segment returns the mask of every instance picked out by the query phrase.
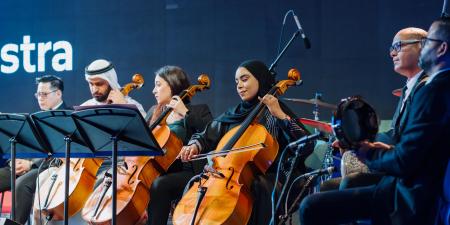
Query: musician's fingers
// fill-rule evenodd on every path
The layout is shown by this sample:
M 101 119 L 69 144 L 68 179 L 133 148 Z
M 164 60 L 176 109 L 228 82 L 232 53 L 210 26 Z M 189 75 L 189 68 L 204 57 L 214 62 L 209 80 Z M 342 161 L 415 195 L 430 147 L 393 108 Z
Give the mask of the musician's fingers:
M 183 151 L 183 149 L 181 149 L 179 153 L 176 157 L 176 159 L 180 159 Z
M 191 160 L 194 156 L 198 154 L 198 153 L 195 147 L 194 147 L 192 148 L 191 148 L 188 155 L 188 159 Z
M 185 148 L 184 146 L 181 152 L 180 151 L 180 156 L 182 161 L 186 161 L 186 157 L 187 147 L 186 145 Z
M 181 156 L 181 160 L 183 161 L 187 161 L 188 159 L 189 154 L 191 147 L 192 146 L 184 146 L 182 149 L 181 153 L 180 151 Z
M 340 142 L 337 140 L 335 140 L 331 145 L 332 147 L 341 149 L 342 148 Z

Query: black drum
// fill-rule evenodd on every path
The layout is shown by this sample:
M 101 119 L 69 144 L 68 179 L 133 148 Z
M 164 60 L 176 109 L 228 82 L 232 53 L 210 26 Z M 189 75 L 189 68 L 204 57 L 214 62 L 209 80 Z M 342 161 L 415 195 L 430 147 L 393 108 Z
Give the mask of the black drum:
M 358 149 L 358 143 L 365 140 L 374 141 L 378 131 L 378 125 L 379 121 L 375 111 L 370 105 L 359 96 L 352 96 L 341 101 L 334 115 L 333 124 L 333 130 L 342 147 L 348 149 Z

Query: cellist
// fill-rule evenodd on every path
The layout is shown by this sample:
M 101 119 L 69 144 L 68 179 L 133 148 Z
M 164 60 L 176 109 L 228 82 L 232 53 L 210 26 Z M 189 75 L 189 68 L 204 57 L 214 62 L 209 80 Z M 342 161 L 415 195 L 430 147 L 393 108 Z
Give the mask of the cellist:
M 142 116 L 145 118 L 146 114 L 141 104 L 135 100 L 128 96 L 124 96 L 120 91 L 121 87 L 118 81 L 118 77 L 113 65 L 110 61 L 103 59 L 97 59 L 88 65 L 85 69 L 85 80 L 88 82 L 91 94 L 93 98 L 90 99 L 81 104 L 81 106 L 101 105 L 110 104 L 132 104 L 136 105 Z M 103 161 L 103 162 L 98 172 L 97 179 L 95 186 L 99 185 L 103 179 L 104 172 L 111 167 L 112 162 L 109 158 Z
M 298 123 L 294 114 L 273 95 L 266 95 L 275 83 L 275 78 L 270 73 L 266 65 L 262 62 L 255 60 L 248 60 L 239 65 L 235 74 L 236 90 L 242 101 L 236 106 L 231 108 L 208 124 L 204 131 L 193 135 L 187 146 L 183 146 L 180 156 L 183 161 L 187 161 L 192 159 L 200 153 L 204 153 L 215 149 L 222 137 L 230 130 L 243 122 L 260 101 L 264 103 L 269 110 L 259 118 L 259 123 L 265 127 L 269 132 L 278 142 L 281 150 L 290 142 L 295 140 L 307 134 L 302 124 Z M 279 162 L 278 157 L 269 169 L 265 175 L 261 174 L 256 176 L 251 186 L 251 191 L 254 200 L 252 214 L 250 218 L 249 224 L 269 224 L 271 213 L 271 192 L 274 185 L 274 174 L 276 166 Z M 305 171 L 303 160 L 312 152 L 313 148 L 310 146 L 302 152 L 300 162 L 297 171 Z
M 122 88 L 118 82 L 118 77 L 113 65 L 110 61 L 103 59 L 97 59 L 92 62 L 86 67 L 84 76 L 89 85 L 90 91 L 92 98 L 81 104 L 82 106 L 114 104 L 135 104 L 144 118 L 146 114 L 141 104 L 135 100 L 128 96 L 124 96 L 121 92 L 121 88 Z M 104 174 L 111 166 L 111 160 L 107 157 L 101 164 L 99 169 L 95 169 L 97 172 L 96 186 L 100 184 L 104 178 Z M 34 207 L 35 223 L 40 219 L 45 217 L 39 216 L 40 212 L 39 208 Z M 48 171 L 44 171 L 39 175 L 42 181 L 49 178 L 51 175 Z M 51 216 L 45 218 L 49 224 L 57 224 L 63 222 L 59 222 Z M 75 223 L 81 219 L 79 214 L 77 214 L 69 219 L 70 223 Z M 58 192 L 57 196 L 63 195 L 64 191 Z M 57 199 L 56 194 L 53 199 Z M 71 159 L 75 161 L 77 159 L 73 158 Z M 118 161 L 122 161 L 120 157 Z M 63 180 L 63 177 L 58 178 Z M 80 198 L 78 195 L 76 198 Z M 50 190 L 47 190 L 48 193 Z
M 180 67 L 174 66 L 163 66 L 155 72 L 154 88 L 152 92 L 158 104 L 151 107 L 147 113 L 147 121 L 150 126 L 161 114 L 166 106 L 174 109 L 168 117 L 166 121 L 171 131 L 186 145 L 193 133 L 201 132 L 212 119 L 212 116 L 208 106 L 205 104 L 194 105 L 190 104 L 189 100 L 182 101 L 178 95 L 191 85 L 186 74 Z M 147 224 L 167 224 L 168 217 L 172 201 L 180 197 L 184 188 L 189 179 L 195 175 L 196 168 L 201 167 L 198 163 L 189 163 L 191 162 L 182 163 L 178 159 L 169 169 L 167 173 L 155 179 L 152 184 L 150 191 L 151 199 L 148 209 L 149 218 Z

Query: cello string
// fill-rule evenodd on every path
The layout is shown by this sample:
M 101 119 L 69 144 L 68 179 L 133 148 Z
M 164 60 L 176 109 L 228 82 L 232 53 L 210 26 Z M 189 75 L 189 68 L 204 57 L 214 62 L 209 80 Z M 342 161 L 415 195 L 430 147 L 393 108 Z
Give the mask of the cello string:
M 227 150 L 223 150 L 219 152 L 214 152 L 214 151 L 218 151 L 217 150 L 213 150 L 213 152 L 207 153 L 203 154 L 199 154 L 195 156 L 197 157 L 200 157 L 212 155 L 224 152 L 229 152 L 237 150 L 252 148 L 259 145 L 262 146 L 261 148 L 267 147 L 263 144 L 265 143 L 256 143 L 258 144 L 254 144 L 241 147 L 231 149 Z
M 234 153 L 238 153 L 256 150 L 263 149 L 261 148 L 267 147 L 262 143 L 258 143 L 260 144 L 256 144 L 239 148 L 227 150 L 219 152 L 208 153 L 199 155 L 196 157 L 188 161 L 194 161 L 203 159 L 207 158 L 211 156 L 220 156 L 227 155 L 228 153 L 232 154 Z M 261 145 L 258 147 L 253 147 L 256 145 Z

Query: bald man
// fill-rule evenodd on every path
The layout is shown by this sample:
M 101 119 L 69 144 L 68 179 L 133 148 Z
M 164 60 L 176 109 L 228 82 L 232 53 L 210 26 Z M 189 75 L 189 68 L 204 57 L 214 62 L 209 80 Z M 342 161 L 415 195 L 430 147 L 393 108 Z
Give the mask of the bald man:
M 428 81 L 415 93 L 408 115 L 408 120 L 402 133 L 400 140 L 392 149 L 388 149 L 376 143 L 365 142 L 361 143 L 362 148 L 358 149 L 358 156 L 365 161 L 369 168 L 386 173 L 380 182 L 376 185 L 313 194 L 305 198 L 300 205 L 301 225 L 341 224 L 347 223 L 356 219 L 371 219 L 373 224 L 393 225 L 418 224 L 443 224 L 449 220 L 437 222 L 439 197 L 449 188 L 444 186 L 444 175 L 450 156 L 448 149 L 448 137 L 450 137 L 450 39 L 450 18 L 440 18 L 431 25 L 427 37 L 421 40 L 420 66 L 429 76 Z
M 400 136 L 408 119 L 407 116 L 414 94 L 425 84 L 427 76 L 418 65 L 421 48 L 420 39 L 427 37 L 427 32 L 419 28 L 410 27 L 399 30 L 394 37 L 389 52 L 392 59 L 395 72 L 407 78 L 403 93 L 399 100 L 398 105 L 392 120 L 391 129 L 387 132 L 378 134 L 377 140 L 390 145 L 394 145 L 399 142 Z M 321 191 L 325 191 L 337 189 L 342 189 L 360 186 L 365 186 L 375 184 L 381 179 L 382 175 L 376 171 L 371 171 L 363 164 L 358 162 L 353 152 L 346 152 L 342 155 L 343 160 L 342 164 L 347 165 L 357 165 L 356 167 L 346 166 L 342 168 L 342 172 L 343 178 L 334 178 L 321 184 Z

